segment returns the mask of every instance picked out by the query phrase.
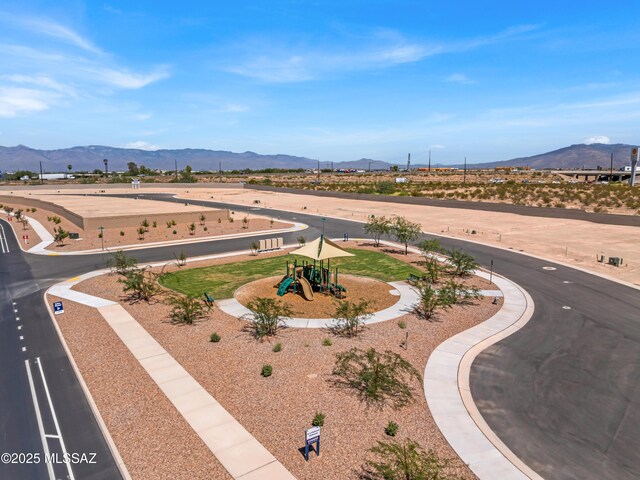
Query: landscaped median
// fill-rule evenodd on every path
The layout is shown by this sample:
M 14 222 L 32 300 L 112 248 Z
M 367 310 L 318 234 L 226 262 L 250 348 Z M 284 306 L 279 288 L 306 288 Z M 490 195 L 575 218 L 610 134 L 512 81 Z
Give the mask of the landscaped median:
M 127 300 L 117 274 L 96 276 L 76 285 L 72 289 L 119 303 L 180 365 L 298 479 L 336 479 L 357 478 L 367 461 L 379 459 L 384 453 L 369 451 L 379 443 L 406 445 L 409 439 L 451 461 L 445 472 L 475 478 L 449 446 L 434 423 L 424 399 L 420 374 L 432 350 L 447 338 L 491 317 L 501 306 L 491 297 L 480 297 L 438 311 L 430 322 L 408 312 L 396 319 L 360 328 L 355 334 L 323 329 L 279 329 L 276 336 L 256 338 L 251 322 L 234 318 L 214 307 L 191 326 L 172 323 L 171 305 L 164 304 L 168 291 L 152 297 L 149 302 Z M 185 423 L 174 409 L 164 410 L 165 420 L 175 426 L 176 435 L 169 435 L 162 419 L 150 420 L 141 406 L 152 409 L 167 403 L 151 378 L 140 371 L 139 363 L 110 330 L 98 311 L 67 301 L 64 306 L 79 311 L 55 317 L 133 478 L 225 478 L 213 473 L 219 463 L 206 454 L 201 441 L 185 430 Z M 166 267 L 162 284 L 200 295 L 206 290 L 219 299 L 245 283 L 284 273 L 285 261 L 293 258 L 276 252 L 258 257 L 246 254 Z M 378 282 L 406 279 L 409 274 L 424 276 L 424 258 L 416 254 L 405 255 L 392 247 L 350 242 L 345 244 L 356 257 L 339 260 L 340 274 L 367 277 Z M 375 398 L 359 390 L 348 380 L 352 367 L 367 358 L 365 363 L 406 365 L 406 369 L 394 370 L 400 394 Z M 142 455 L 136 438 L 144 432 L 154 440 L 153 456 L 175 459 L 186 443 L 200 458 L 195 464 L 186 458 L 179 475 L 175 464 L 163 459 L 153 468 Z M 322 416 L 322 455 L 305 460 L 300 450 L 304 445 L 304 431 Z M 486 280 L 470 276 L 462 280 L 467 286 L 494 289 Z M 348 296 L 347 300 L 355 303 L 361 299 Z

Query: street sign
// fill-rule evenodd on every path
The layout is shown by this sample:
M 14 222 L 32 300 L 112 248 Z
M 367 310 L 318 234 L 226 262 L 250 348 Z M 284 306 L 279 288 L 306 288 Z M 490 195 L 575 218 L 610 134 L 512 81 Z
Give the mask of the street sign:
M 317 444 L 315 448 L 317 457 L 320 455 L 320 432 L 321 426 L 315 426 L 310 428 L 305 431 L 305 458 L 307 462 L 309 459 L 309 450 L 311 445 L 315 443 Z
M 23 240 L 28 240 L 29 236 L 28 238 L 28 235 L 24 235 L 22 236 Z
M 64 312 L 64 310 L 63 303 L 60 301 L 53 303 L 54 314 L 58 315 L 59 314 L 63 314 Z

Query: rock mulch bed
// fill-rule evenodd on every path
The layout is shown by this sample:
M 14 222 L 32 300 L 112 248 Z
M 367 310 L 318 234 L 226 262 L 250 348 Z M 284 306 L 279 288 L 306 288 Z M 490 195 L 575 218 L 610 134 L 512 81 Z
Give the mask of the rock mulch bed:
M 133 479 L 158 480 L 167 479 L 186 480 L 203 479 L 231 479 L 231 477 L 124 345 L 96 309 L 65 300 L 65 314 L 55 317 L 67 343 L 108 429 Z M 49 302 L 61 299 L 49 295 Z
M 258 297 L 272 298 L 278 300 L 290 306 L 296 317 L 307 318 L 332 318 L 338 301 L 333 295 L 314 292 L 314 297 L 312 301 L 308 301 L 300 293 L 294 294 L 291 290 L 282 297 L 277 297 L 277 285 L 282 280 L 282 276 L 274 276 L 249 283 L 236 290 L 235 297 L 240 303 L 246 306 Z M 368 278 L 342 274 L 339 278 L 340 283 L 347 289 L 345 299 L 356 303 L 363 299 L 369 302 L 369 312 L 376 312 L 389 307 L 396 303 L 400 297 L 389 292 L 394 288 L 385 282 Z
M 260 343 L 246 332 L 247 322 L 229 316 L 214 307 L 207 317 L 193 326 L 172 325 L 168 320 L 169 307 L 160 298 L 149 304 L 123 302 L 124 306 L 158 342 L 246 428 L 299 479 L 341 479 L 356 478 L 365 459 L 371 457 L 367 451 L 377 442 L 390 439 L 383 430 L 391 419 L 400 425 L 397 439 L 411 438 L 452 461 L 452 470 L 464 478 L 476 478 L 457 457 L 437 428 L 428 410 L 421 382 L 412 382 L 415 402 L 399 410 L 366 408 L 351 391 L 335 387 L 331 380 L 336 354 L 354 347 L 365 349 L 373 347 L 380 351 L 389 350 L 400 354 L 422 373 L 430 354 L 442 341 L 492 316 L 501 306 L 491 304 L 491 298 L 478 299 L 473 306 L 457 306 L 439 315 L 437 321 L 427 322 L 411 315 L 367 327 L 362 334 L 354 338 L 336 336 L 324 330 L 282 329 L 277 338 Z M 303 434 L 317 411 L 327 416 L 322 432 L 322 455 L 306 463 L 299 449 L 303 446 Z M 106 275 L 82 282 L 74 289 L 118 301 L 123 301 L 121 287 L 115 276 Z M 114 370 L 129 371 L 133 359 L 115 358 L 103 351 L 103 360 L 109 367 L 103 372 L 91 372 L 94 382 L 108 381 Z M 87 345 L 91 345 L 94 328 L 82 322 L 77 328 L 82 331 Z M 259 376 L 263 364 L 273 365 L 273 376 L 266 378 Z M 222 337 L 220 343 L 211 343 L 208 336 L 215 331 Z M 129 446 L 140 433 L 130 431 Z M 273 352 L 274 343 L 282 343 L 281 352 Z M 185 460 L 185 471 L 194 467 Z M 401 347 L 408 334 L 408 348 Z M 230 259 L 220 259 L 205 262 L 226 262 Z M 330 339 L 332 345 L 324 346 L 325 339 Z M 99 355 L 85 350 L 84 355 Z

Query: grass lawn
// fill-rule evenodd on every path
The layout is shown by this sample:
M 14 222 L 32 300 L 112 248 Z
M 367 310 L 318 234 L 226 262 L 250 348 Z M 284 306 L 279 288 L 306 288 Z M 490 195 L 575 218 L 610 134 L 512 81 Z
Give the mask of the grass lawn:
M 216 299 L 231 298 L 235 290 L 245 284 L 263 278 L 280 274 L 284 276 L 286 261 L 293 262 L 297 257 L 299 265 L 304 260 L 309 260 L 304 257 L 287 255 L 283 256 L 206 267 L 189 269 L 170 273 L 161 277 L 160 284 L 185 294 L 201 295 L 205 291 L 210 293 Z M 344 273 L 369 277 L 385 281 L 405 280 L 410 274 L 423 275 L 418 269 L 406 263 L 380 252 L 356 249 L 347 249 L 356 256 L 336 259 L 331 261 L 332 272 L 335 266 L 339 266 L 339 274 Z

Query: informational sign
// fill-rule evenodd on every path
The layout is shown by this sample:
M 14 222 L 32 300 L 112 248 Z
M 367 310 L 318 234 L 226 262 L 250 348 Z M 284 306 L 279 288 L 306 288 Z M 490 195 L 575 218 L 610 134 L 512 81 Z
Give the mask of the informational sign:
M 64 312 L 63 302 L 59 301 L 55 302 L 54 301 L 53 306 L 54 314 L 58 315 L 59 314 L 63 314 Z
M 317 457 L 320 455 L 320 426 L 316 426 L 310 428 L 305 431 L 305 458 L 307 462 L 309 459 L 309 450 L 311 445 L 315 443 L 316 444 L 315 449 Z
M 26 244 L 29 244 L 29 236 L 27 235 L 23 235 L 22 237 Z

